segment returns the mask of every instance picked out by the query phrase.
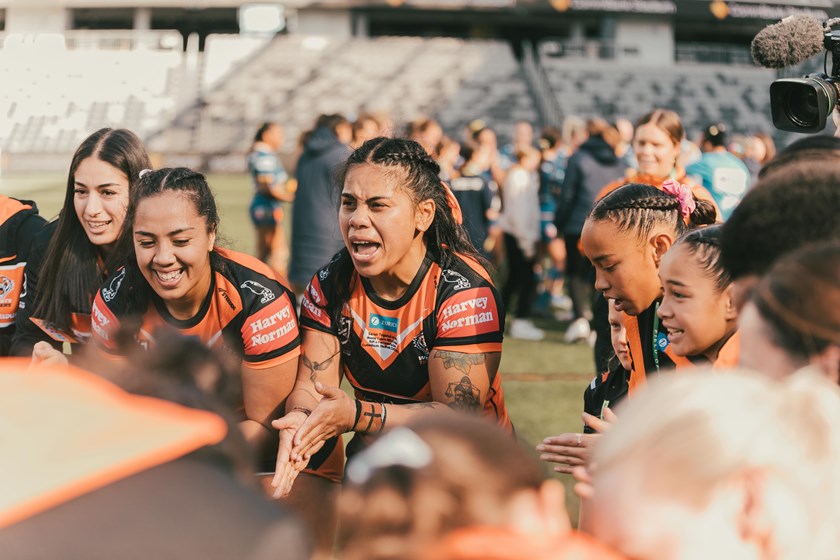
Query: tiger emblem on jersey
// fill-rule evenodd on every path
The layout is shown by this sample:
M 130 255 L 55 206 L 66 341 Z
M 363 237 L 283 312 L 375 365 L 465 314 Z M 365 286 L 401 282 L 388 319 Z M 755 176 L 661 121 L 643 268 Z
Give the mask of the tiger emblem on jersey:
M 0 298 L 4 298 L 10 294 L 13 290 L 15 285 L 13 280 L 12 280 L 6 276 L 0 276 Z
M 251 280 L 247 280 L 239 287 L 250 290 L 254 294 L 261 296 L 260 303 L 264 304 L 274 299 L 275 299 L 275 294 L 270 290 L 256 281 Z
M 441 276 L 445 282 L 454 284 L 454 290 L 457 291 L 469 288 L 472 286 L 468 279 L 459 273 L 453 270 L 446 269 L 441 271 Z
M 418 336 L 413 339 L 413 345 L 418 355 L 418 359 L 419 363 L 424 364 L 428 362 L 429 352 L 427 344 L 425 338 L 424 333 L 421 332 Z
M 113 300 L 116 296 L 125 277 L 125 269 L 123 269 L 110 283 L 108 286 L 102 289 L 102 296 L 105 302 L 109 302 Z

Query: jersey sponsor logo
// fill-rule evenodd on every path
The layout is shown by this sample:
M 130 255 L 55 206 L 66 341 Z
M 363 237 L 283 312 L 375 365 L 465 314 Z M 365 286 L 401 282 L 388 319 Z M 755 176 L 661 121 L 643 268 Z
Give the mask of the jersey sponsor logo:
M 465 301 L 452 303 L 440 311 L 444 319 L 448 319 L 453 316 L 467 312 L 487 309 L 489 297 L 476 297 L 478 298 L 469 299 Z
M 382 361 L 388 362 L 393 358 L 401 351 L 403 342 L 413 339 L 413 333 L 419 326 L 422 330 L 422 318 L 409 325 L 401 331 L 396 330 L 384 329 L 380 326 L 374 329 L 368 328 L 362 316 L 361 316 L 351 308 L 350 311 L 357 326 L 361 332 L 362 346 L 376 353 Z M 393 318 L 387 318 L 393 321 Z M 386 367 L 391 364 L 385 364 Z
M 308 297 L 304 296 L 301 300 L 301 304 L 307 315 L 314 319 L 321 319 L 323 316 L 323 311 L 313 304 Z
M 322 304 L 322 299 L 318 289 L 314 284 L 310 283 L 307 290 L 311 297 L 314 303 L 318 304 Z
M 261 296 L 260 303 L 264 304 L 275 299 L 275 294 L 269 289 L 256 281 L 250 280 L 246 280 L 240 287 L 243 289 L 247 289 L 257 295 Z
M 667 348 L 670 343 L 666 333 L 659 332 L 657 336 L 657 346 L 659 351 L 663 351 Z
M 446 269 L 447 270 L 442 270 L 441 275 L 445 282 L 454 284 L 454 290 L 457 291 L 473 287 L 466 277 L 455 271 Z
M 495 298 L 491 289 L 487 287 L 482 287 L 456 294 L 446 300 L 438 314 L 438 328 L 440 333 L 452 337 L 466 337 L 498 331 L 500 320 L 498 314 Z
M 288 297 L 282 297 L 267 307 L 262 309 L 248 320 L 243 328 L 243 338 L 246 342 L 246 353 L 250 355 L 262 354 L 282 348 L 293 341 L 298 335 L 297 321 Z
M 380 315 L 373 313 L 369 315 L 368 328 L 389 331 L 395 333 L 399 332 L 399 319 Z
M 441 331 L 444 333 L 453 329 L 459 328 L 470 327 L 487 323 L 497 323 L 494 312 L 484 312 L 478 314 L 462 317 L 444 322 L 441 326 Z
M 101 310 L 95 300 L 91 310 L 91 331 L 103 340 L 106 341 L 110 340 L 108 325 L 111 323 L 110 312 Z
M 218 292 L 221 296 L 224 301 L 228 304 L 231 309 L 232 310 L 236 310 L 236 307 L 225 289 L 221 288 L 217 288 Z
M 117 295 L 125 276 L 125 269 L 122 269 L 116 277 L 114 277 L 108 286 L 102 289 L 102 296 L 105 302 L 111 302 Z

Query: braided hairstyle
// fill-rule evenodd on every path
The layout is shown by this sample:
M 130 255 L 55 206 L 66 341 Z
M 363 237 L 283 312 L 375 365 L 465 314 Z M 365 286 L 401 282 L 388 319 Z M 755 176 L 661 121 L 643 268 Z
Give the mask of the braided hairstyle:
M 612 192 L 598 202 L 587 217 L 587 221 L 612 221 L 620 231 L 634 233 L 640 239 L 647 240 L 656 225 L 663 225 L 671 227 L 676 237 L 688 230 L 703 225 L 715 224 L 716 210 L 710 202 L 695 198 L 696 207 L 689 217 L 688 223 L 683 219 L 678 199 L 652 186 L 638 183 L 629 183 Z
M 131 192 L 129 206 L 119 241 L 117 254 L 124 255 L 125 278 L 121 286 L 126 293 L 128 315 L 138 320 L 146 310 L 151 294 L 151 289 L 138 267 L 134 243 L 134 227 L 138 205 L 142 200 L 167 192 L 181 193 L 192 201 L 199 216 L 204 217 L 208 233 L 214 233 L 218 231 L 219 217 L 214 196 L 205 178 L 202 174 L 186 168 L 165 168 L 144 173 L 137 185 Z M 214 252 L 210 252 L 211 270 L 220 271 L 225 264 Z
M 692 230 L 685 234 L 676 241 L 672 248 L 683 245 L 689 253 L 697 259 L 701 267 L 715 282 L 716 291 L 721 292 L 727 288 L 732 282 L 731 274 L 724 268 L 721 258 L 722 225 L 718 224 Z

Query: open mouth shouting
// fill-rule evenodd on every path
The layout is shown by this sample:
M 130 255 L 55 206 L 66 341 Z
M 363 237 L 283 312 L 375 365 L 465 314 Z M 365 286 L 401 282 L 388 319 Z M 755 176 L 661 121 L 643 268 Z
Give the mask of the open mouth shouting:
M 368 241 L 351 241 L 351 253 L 354 259 L 359 262 L 366 262 L 371 260 L 378 252 L 381 246 L 379 243 Z

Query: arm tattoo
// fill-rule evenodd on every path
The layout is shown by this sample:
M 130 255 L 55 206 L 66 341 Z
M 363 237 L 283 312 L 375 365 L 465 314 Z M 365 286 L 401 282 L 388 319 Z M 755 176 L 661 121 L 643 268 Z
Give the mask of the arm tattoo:
M 481 408 L 481 397 L 479 389 L 475 387 L 470 378 L 464 375 L 459 382 L 453 382 L 449 384 L 444 394 L 445 396 L 453 399 L 451 403 L 447 403 L 449 407 L 458 410 L 473 412 L 478 412 Z
M 471 367 L 475 365 L 480 365 L 485 363 L 486 359 L 486 353 L 470 354 L 446 351 L 436 351 L 434 357 L 442 360 L 445 368 L 449 368 L 454 367 L 465 374 L 468 374 Z
M 340 350 L 340 348 L 336 352 L 322 362 L 312 362 L 303 352 L 301 355 L 301 361 L 306 368 L 310 371 L 310 380 L 314 383 L 317 379 L 317 372 L 323 371 L 328 367 L 329 367 L 333 360 Z

